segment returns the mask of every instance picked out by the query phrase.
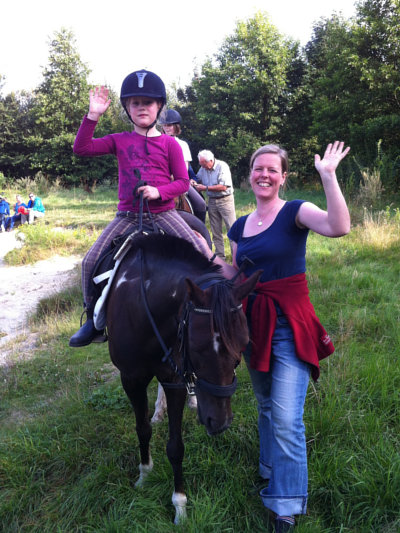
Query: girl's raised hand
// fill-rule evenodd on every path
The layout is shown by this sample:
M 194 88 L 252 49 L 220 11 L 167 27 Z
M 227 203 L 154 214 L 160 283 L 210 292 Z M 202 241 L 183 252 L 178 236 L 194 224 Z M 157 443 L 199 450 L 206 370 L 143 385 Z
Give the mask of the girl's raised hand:
M 94 88 L 89 91 L 89 109 L 88 118 L 93 120 L 97 120 L 108 108 L 111 102 L 112 101 L 108 98 L 109 92 L 108 88 L 103 86 Z
M 333 144 L 329 143 L 326 149 L 322 160 L 318 154 L 315 155 L 315 166 L 320 175 L 327 174 L 331 174 L 335 173 L 337 167 L 342 159 L 347 155 L 350 150 L 350 146 L 344 149 L 344 142 L 335 141 Z

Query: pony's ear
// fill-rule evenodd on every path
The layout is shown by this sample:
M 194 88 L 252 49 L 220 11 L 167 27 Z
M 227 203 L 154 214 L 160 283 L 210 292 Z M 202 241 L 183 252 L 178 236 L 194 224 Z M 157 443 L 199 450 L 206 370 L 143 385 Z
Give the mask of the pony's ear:
M 191 301 L 197 305 L 205 305 L 206 303 L 206 296 L 204 291 L 189 278 L 186 278 L 185 280 L 190 301 Z
M 250 294 L 251 291 L 253 291 L 263 271 L 262 270 L 258 270 L 242 283 L 234 287 L 234 296 L 240 301 Z

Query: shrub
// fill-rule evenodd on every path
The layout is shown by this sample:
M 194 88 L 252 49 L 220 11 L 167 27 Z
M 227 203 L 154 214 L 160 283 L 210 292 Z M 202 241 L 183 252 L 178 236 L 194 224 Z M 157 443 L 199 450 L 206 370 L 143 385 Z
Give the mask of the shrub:
M 375 207 L 381 200 L 384 189 L 382 185 L 380 171 L 377 169 L 368 170 L 370 169 L 366 169 L 361 172 L 362 178 L 356 200 L 358 204 L 371 207 Z

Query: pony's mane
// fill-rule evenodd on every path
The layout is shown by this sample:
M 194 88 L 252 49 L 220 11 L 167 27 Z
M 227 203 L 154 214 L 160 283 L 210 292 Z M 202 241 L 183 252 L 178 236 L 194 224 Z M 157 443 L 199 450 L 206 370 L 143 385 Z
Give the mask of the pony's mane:
M 134 254 L 140 247 L 147 254 L 157 256 L 158 261 L 177 261 L 193 265 L 200 270 L 212 272 L 220 272 L 221 268 L 217 265 L 211 265 L 209 261 L 204 255 L 194 248 L 192 244 L 184 239 L 165 234 L 138 235 L 134 240 L 131 249 Z
M 214 324 L 221 336 L 222 341 L 230 353 L 236 353 L 238 347 L 232 345 L 232 341 L 236 338 L 237 330 L 236 332 L 237 322 L 231 319 L 232 313 L 236 312 L 237 304 L 233 299 L 232 286 L 232 282 L 227 280 L 216 284 L 211 287 L 212 294 L 211 307 L 213 314 Z

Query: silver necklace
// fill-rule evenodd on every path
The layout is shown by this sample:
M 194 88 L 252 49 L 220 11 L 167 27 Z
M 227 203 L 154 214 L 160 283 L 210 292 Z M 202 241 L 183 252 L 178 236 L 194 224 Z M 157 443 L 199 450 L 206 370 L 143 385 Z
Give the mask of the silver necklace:
M 257 226 L 262 226 L 264 222 L 261 216 L 257 214 L 259 213 L 258 212 L 256 209 L 255 214 L 256 212 L 258 219 L 259 217 L 259 221 L 257 222 Z M 275 209 L 275 207 L 273 207 L 267 214 L 267 216 L 271 215 L 271 213 L 273 213 Z
M 257 223 L 258 226 L 262 226 L 263 225 L 263 221 L 262 219 L 258 214 L 257 212 L 257 215 L 259 219 L 259 221 Z

